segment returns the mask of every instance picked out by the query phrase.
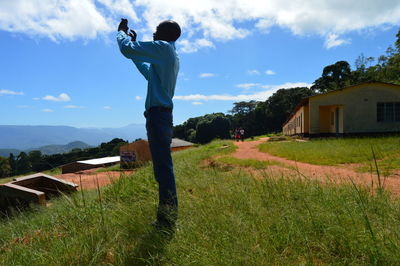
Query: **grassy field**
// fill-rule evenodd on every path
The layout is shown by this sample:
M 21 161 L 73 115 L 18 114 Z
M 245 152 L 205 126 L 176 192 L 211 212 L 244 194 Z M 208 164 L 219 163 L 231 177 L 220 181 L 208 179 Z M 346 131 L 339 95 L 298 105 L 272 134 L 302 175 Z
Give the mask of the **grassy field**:
M 400 169 L 400 136 L 392 137 L 360 138 L 318 139 L 305 142 L 292 141 L 282 142 L 267 142 L 260 145 L 260 150 L 278 156 L 307 163 L 325 165 L 334 165 L 350 163 L 357 163 L 362 165 L 359 168 L 360 171 L 370 171 L 375 168 L 374 156 L 377 161 L 379 169 L 384 173 L 388 173 L 396 169 Z
M 151 228 L 157 202 L 157 187 L 152 177 L 151 165 L 140 169 L 134 174 L 125 176 L 105 189 L 81 192 L 55 200 L 49 208 L 38 208 L 32 212 L 16 213 L 14 217 L 3 218 L 0 222 L 0 265 L 255 265 L 278 264 L 397 264 L 400 260 L 400 201 L 390 199 L 385 190 L 372 197 L 366 190 L 353 186 L 322 185 L 316 182 L 287 177 L 266 177 L 262 180 L 256 179 L 241 170 L 240 162 L 234 162 L 237 166 L 226 169 L 222 164 L 207 164 L 203 161 L 215 155 L 227 156 L 234 148 L 231 142 L 219 142 L 175 153 L 174 158 L 180 204 L 179 220 L 175 234 L 168 237 Z M 252 163 L 244 162 L 245 167 Z

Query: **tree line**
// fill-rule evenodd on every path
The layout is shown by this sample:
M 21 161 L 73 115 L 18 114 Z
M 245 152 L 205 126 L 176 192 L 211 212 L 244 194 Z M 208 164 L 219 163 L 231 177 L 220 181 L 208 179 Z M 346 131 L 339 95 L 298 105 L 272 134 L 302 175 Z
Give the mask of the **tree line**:
M 4 157 L 0 157 L 0 178 L 24 174 L 31 172 L 39 172 L 52 169 L 71 162 L 96 158 L 119 155 L 119 148 L 129 142 L 119 138 L 115 138 L 109 142 L 101 143 L 98 147 L 83 149 L 76 148 L 67 153 L 48 155 L 44 155 L 38 150 L 31 151 L 27 153 L 23 152 L 16 156 L 11 153 L 8 158 Z
M 376 58 L 372 57 L 367 57 L 362 54 L 355 60 L 355 69 L 352 70 L 350 64 L 346 61 L 339 61 L 323 68 L 321 76 L 315 80 L 310 88 L 305 87 L 289 88 L 291 89 L 281 88 L 265 101 L 248 101 L 236 102 L 231 110 L 227 114 L 219 113 L 208 114 L 194 118 L 190 118 L 182 124 L 174 127 L 174 136 L 189 141 L 196 143 L 206 143 L 216 138 L 225 139 L 231 137 L 235 128 L 245 128 L 245 137 L 248 137 L 281 131 L 283 123 L 287 120 L 293 110 L 304 98 L 361 83 L 371 81 L 377 81 L 396 84 L 400 84 L 400 29 L 395 37 L 397 37 L 394 46 L 389 46 L 384 54 Z

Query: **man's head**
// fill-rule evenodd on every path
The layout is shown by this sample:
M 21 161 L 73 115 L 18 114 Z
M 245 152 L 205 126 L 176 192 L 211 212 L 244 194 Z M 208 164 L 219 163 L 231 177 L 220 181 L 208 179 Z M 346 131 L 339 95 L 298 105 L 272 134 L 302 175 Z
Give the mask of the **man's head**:
M 175 21 L 169 20 L 167 20 L 162 22 L 157 26 L 156 31 L 153 35 L 153 39 L 154 41 L 158 40 L 162 40 L 170 42 L 171 41 L 175 41 L 180 37 L 181 33 L 181 29 L 179 25 Z

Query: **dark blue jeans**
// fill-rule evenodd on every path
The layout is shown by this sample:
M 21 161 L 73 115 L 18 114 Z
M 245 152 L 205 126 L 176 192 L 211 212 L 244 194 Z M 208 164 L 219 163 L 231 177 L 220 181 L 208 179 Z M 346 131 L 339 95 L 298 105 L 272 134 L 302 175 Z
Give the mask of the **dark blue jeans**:
M 171 154 L 171 149 L 170 147 L 172 139 L 172 112 L 168 112 L 164 109 L 160 108 L 152 108 L 145 112 L 147 133 L 153 164 L 154 175 L 159 187 L 159 204 L 157 214 L 157 221 L 163 223 L 174 223 L 177 217 L 178 202 L 177 197 L 175 179 Z

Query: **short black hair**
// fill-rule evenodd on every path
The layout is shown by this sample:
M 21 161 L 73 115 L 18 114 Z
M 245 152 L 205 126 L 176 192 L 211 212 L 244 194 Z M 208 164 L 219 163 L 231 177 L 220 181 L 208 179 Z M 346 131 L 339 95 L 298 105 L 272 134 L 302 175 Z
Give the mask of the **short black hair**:
M 174 21 L 170 20 L 166 20 L 166 21 L 161 22 L 158 26 L 156 31 L 159 38 L 159 39 L 167 41 L 175 41 L 180 37 L 181 33 L 181 29 L 178 23 Z

